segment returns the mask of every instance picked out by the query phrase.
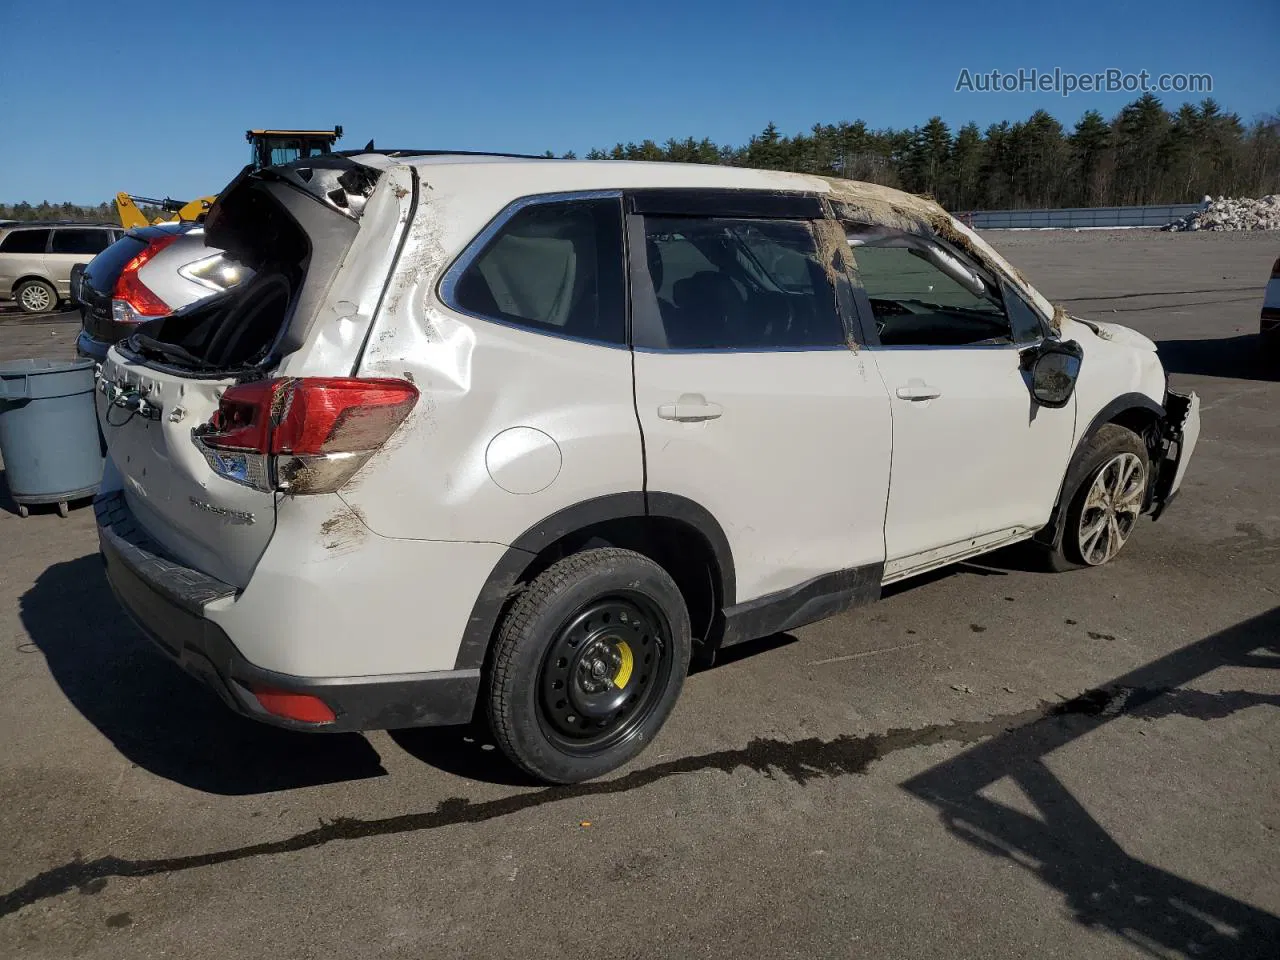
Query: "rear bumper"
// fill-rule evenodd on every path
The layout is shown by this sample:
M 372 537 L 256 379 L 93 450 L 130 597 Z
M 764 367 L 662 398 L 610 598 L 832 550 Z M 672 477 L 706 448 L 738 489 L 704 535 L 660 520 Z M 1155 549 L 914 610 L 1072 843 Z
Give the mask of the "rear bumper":
M 78 356 L 92 359 L 100 363 L 105 360 L 111 344 L 95 339 L 83 329 L 76 339 L 75 349 Z
M 246 659 L 223 630 L 203 614 L 204 604 L 236 594 L 234 587 L 168 559 L 134 521 L 122 495 L 118 491 L 95 500 L 100 544 L 110 585 L 118 600 L 143 633 L 186 671 L 205 682 L 234 711 L 277 726 L 308 731 L 349 731 L 469 723 L 479 689 L 479 670 L 459 670 L 375 677 L 300 677 L 261 668 Z M 328 723 L 307 723 L 267 713 L 252 691 L 265 688 L 315 696 L 331 707 L 336 719 Z

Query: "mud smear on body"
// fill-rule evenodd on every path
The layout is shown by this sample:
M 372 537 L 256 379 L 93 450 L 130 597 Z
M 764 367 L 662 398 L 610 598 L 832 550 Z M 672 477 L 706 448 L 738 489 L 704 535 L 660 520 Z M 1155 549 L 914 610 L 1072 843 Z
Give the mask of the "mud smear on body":
M 170 858 L 132 860 L 109 856 L 89 861 L 75 860 L 44 872 L 0 897 L 0 918 L 32 904 L 76 890 L 88 895 L 100 892 L 110 878 L 140 878 L 307 850 L 333 842 L 411 833 L 458 825 L 482 823 L 564 800 L 626 793 L 675 776 L 711 771 L 727 774 L 741 768 L 771 779 L 786 779 L 802 786 L 813 781 L 865 773 L 873 762 L 902 750 L 945 743 L 965 745 L 1029 724 L 1070 722 L 1073 717 L 1091 717 L 1134 711 L 1167 691 L 1123 688 L 1090 691 L 1074 699 L 980 721 L 959 721 L 913 729 L 892 729 L 882 734 L 801 740 L 755 739 L 743 747 L 667 761 L 611 779 L 563 787 L 552 787 L 485 802 L 456 798 L 442 801 L 434 810 L 369 820 L 339 818 L 288 838 L 208 853 Z

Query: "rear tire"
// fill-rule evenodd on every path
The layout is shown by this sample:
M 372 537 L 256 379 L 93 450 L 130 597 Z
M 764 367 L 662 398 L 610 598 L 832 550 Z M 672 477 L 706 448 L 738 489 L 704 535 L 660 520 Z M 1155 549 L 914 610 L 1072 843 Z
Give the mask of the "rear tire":
M 1105 564 L 1114 558 L 1130 537 L 1145 505 L 1150 476 L 1148 451 L 1141 437 L 1126 427 L 1109 423 L 1100 427 L 1077 454 L 1077 461 L 1083 465 L 1082 479 L 1071 495 L 1063 522 L 1062 535 L 1057 548 L 1049 551 L 1049 565 L 1055 572 Z
M 15 291 L 15 297 L 20 308 L 24 313 L 33 314 L 47 313 L 56 310 L 58 303 L 57 293 L 53 286 L 42 280 L 27 280 L 18 285 Z
M 549 783 L 576 783 L 613 771 L 639 754 L 663 726 L 681 691 L 691 652 L 690 622 L 684 600 L 672 578 L 655 562 L 633 551 L 609 547 L 583 551 L 561 560 L 537 577 L 517 599 L 503 620 L 496 644 L 488 692 L 488 715 L 496 743 L 513 763 L 536 778 Z

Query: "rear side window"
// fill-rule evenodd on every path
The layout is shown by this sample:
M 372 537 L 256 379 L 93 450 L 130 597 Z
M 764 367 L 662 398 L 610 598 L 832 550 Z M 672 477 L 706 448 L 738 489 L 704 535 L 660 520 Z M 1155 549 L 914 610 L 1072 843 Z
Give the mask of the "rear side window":
M 535 203 L 516 212 L 463 271 L 453 288 L 450 305 L 468 313 L 535 330 L 576 338 L 618 344 L 626 343 L 625 297 L 620 200 L 613 198 Z
M 24 254 L 39 253 L 44 253 L 47 247 L 50 231 L 46 229 L 16 230 L 8 234 L 0 243 L 0 253 L 20 253 Z
M 821 264 L 813 231 L 807 221 L 645 216 L 644 221 L 645 255 L 659 322 L 637 323 L 636 344 L 642 347 L 697 350 L 742 350 L 799 349 L 843 346 L 845 338 L 833 288 Z
M 53 232 L 53 239 L 50 252 L 60 254 L 97 254 L 106 249 L 113 239 L 112 231 L 106 230 L 77 229 L 58 229 Z

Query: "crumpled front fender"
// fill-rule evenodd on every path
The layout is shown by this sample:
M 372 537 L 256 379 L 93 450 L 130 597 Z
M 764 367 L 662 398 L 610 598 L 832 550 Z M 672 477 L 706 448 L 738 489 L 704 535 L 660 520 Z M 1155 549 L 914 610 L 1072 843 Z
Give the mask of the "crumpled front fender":
M 1150 501 L 1153 519 L 1158 519 L 1179 491 L 1200 433 L 1200 399 L 1194 391 L 1183 394 L 1168 390 L 1165 402 L 1165 415 L 1161 422 L 1162 437 L 1166 447 L 1166 453 L 1159 465 L 1152 488 Z

